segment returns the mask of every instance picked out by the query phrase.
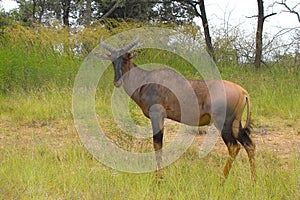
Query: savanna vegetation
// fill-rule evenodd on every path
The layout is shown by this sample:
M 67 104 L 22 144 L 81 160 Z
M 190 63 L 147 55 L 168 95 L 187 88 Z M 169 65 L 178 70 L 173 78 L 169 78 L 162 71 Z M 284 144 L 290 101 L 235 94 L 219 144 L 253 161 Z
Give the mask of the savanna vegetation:
M 1 90 L 0 101 L 1 137 L 0 150 L 1 157 L 0 166 L 0 199 L 167 199 L 235 199 L 245 197 L 252 199 L 297 199 L 300 195 L 299 187 L 300 159 L 298 151 L 290 151 L 288 157 L 282 158 L 282 154 L 274 151 L 269 147 L 261 145 L 257 154 L 258 181 L 253 184 L 249 178 L 248 161 L 243 153 L 239 156 L 230 176 L 223 186 L 219 185 L 226 156 L 226 149 L 213 151 L 205 158 L 199 160 L 197 146 L 193 146 L 175 163 L 165 169 L 165 180 L 161 183 L 156 185 L 154 173 L 129 174 L 116 171 L 102 165 L 87 151 L 81 143 L 74 128 L 71 109 L 72 103 L 72 89 L 75 76 L 84 58 L 93 47 L 97 45 L 101 36 L 107 37 L 133 26 L 126 22 L 122 29 L 115 28 L 111 33 L 104 29 L 87 28 L 71 35 L 66 28 L 49 28 L 37 27 L 33 28 L 16 25 L 7 28 L 2 32 L 0 53 L 1 61 L 0 85 Z M 299 134 L 299 127 L 300 94 L 299 65 L 295 65 L 292 57 L 288 57 L 271 67 L 264 67 L 258 70 L 249 65 L 228 65 L 224 63 L 218 66 L 223 78 L 239 84 L 248 90 L 252 97 L 253 115 L 256 129 L 267 128 L 270 135 L 276 132 L 276 128 L 285 131 L 284 127 L 288 127 L 295 132 L 283 132 L 287 138 L 294 134 Z M 109 67 L 105 73 L 105 78 L 98 87 L 96 106 L 97 111 L 101 115 L 99 119 L 106 132 L 114 134 L 116 141 L 132 148 L 135 142 L 134 138 L 129 137 L 115 126 L 110 109 L 110 100 L 113 88 L 113 70 Z M 187 72 L 181 60 L 167 57 L 162 58 L 167 65 L 170 61 L 177 71 L 191 78 L 199 78 L 196 72 L 191 69 Z M 147 52 L 140 55 L 135 62 L 159 59 L 158 52 Z M 137 108 L 133 105 L 132 115 L 140 123 L 148 123 Z M 80 54 L 71 51 L 79 42 L 83 47 Z M 151 140 L 145 141 L 151 148 Z M 286 145 L 292 145 L 290 140 Z
M 15 20 L 6 16 L 0 20 L 0 182 L 0 199 L 214 199 L 300 199 L 300 156 L 299 152 L 300 138 L 300 69 L 299 54 L 297 50 L 280 52 L 275 40 L 265 49 L 265 59 L 260 68 L 256 69 L 250 61 L 253 60 L 252 50 L 246 35 L 236 27 L 229 35 L 226 29 L 212 28 L 214 39 L 214 54 L 217 66 L 223 79 L 229 80 L 242 86 L 250 93 L 254 126 L 252 138 L 257 145 L 257 182 L 251 182 L 247 156 L 243 150 L 238 156 L 227 181 L 221 185 L 222 169 L 226 161 L 228 151 L 220 139 L 213 151 L 203 158 L 199 158 L 199 145 L 202 135 L 196 135 L 196 140 L 178 161 L 164 169 L 164 180 L 157 183 L 154 173 L 130 174 L 110 169 L 96 160 L 86 149 L 80 140 L 74 126 L 72 111 L 72 96 L 75 77 L 85 58 L 99 43 L 101 37 L 107 38 L 121 32 L 143 26 L 154 26 L 175 29 L 195 37 L 200 37 L 198 27 L 181 22 L 167 23 L 163 22 L 147 23 L 120 19 L 116 20 L 107 19 L 89 26 L 70 27 L 56 23 L 15 22 Z M 125 133 L 116 126 L 111 109 L 111 100 L 113 89 L 113 69 L 109 66 L 97 87 L 95 107 L 100 125 L 113 141 L 123 148 L 130 151 L 152 150 L 152 138 L 141 141 Z M 201 78 L 195 69 L 183 60 L 171 53 L 149 50 L 140 50 L 140 55 L 133 61 L 137 64 L 148 63 L 162 63 L 173 68 L 188 78 L 199 79 Z M 145 125 L 149 122 L 134 103 L 130 101 L 131 115 L 137 124 Z M 173 139 L 167 136 L 176 130 L 176 125 L 170 123 L 166 131 L 166 141 Z M 123 13 L 118 9 L 115 18 Z M 295 44 L 300 39 L 295 37 Z M 24 10 L 24 14 L 32 15 Z M 102 6 L 107 10 L 111 7 Z

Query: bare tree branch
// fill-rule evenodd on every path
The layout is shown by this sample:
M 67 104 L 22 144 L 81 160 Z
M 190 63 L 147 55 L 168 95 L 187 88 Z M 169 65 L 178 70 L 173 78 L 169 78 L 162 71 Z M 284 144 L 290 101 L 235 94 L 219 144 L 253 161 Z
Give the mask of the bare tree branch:
M 295 12 L 295 8 L 299 5 L 300 5 L 300 2 L 298 3 L 294 6 L 292 8 L 286 4 L 286 0 L 282 0 L 281 2 L 274 2 L 274 4 L 276 4 L 284 6 L 287 10 L 282 11 L 284 12 L 288 12 L 296 15 L 298 19 L 298 20 L 300 24 L 300 13 L 296 11 Z
M 269 14 L 263 17 L 263 21 L 264 20 L 267 18 L 277 14 L 278 13 L 273 13 Z
M 114 12 L 117 8 L 119 4 L 122 0 L 118 0 L 109 11 L 102 15 L 100 19 L 103 19 L 107 17 Z
M 190 3 L 190 4 L 193 8 L 196 15 L 197 16 L 201 18 L 202 20 L 202 15 L 200 13 L 197 9 L 197 3 L 193 2 L 194 3 Z
M 263 17 L 263 21 L 264 20 L 267 18 L 277 14 L 278 13 L 273 13 L 269 14 Z M 258 16 L 259 15 L 255 15 L 251 16 L 246 16 L 246 18 L 257 18 Z
M 246 16 L 246 18 L 257 18 L 258 16 L 259 15 L 255 15 L 251 16 Z

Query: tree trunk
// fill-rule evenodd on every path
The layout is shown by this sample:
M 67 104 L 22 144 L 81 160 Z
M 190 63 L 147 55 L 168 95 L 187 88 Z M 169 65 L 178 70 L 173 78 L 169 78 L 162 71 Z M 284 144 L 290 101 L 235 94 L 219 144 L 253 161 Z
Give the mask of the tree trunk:
M 187 0 L 178 0 L 178 2 L 184 2 L 190 5 L 194 8 L 194 11 L 196 16 L 201 18 L 204 34 L 206 46 L 207 51 L 214 61 L 216 61 L 214 54 L 214 50 L 211 39 L 208 22 L 206 12 L 204 1 L 204 0 L 193 1 Z M 199 6 L 200 13 L 199 11 L 198 11 L 197 6 Z
M 46 5 L 44 4 L 46 3 L 45 0 L 41 0 L 40 2 L 40 6 L 39 4 L 40 8 L 38 22 L 39 23 L 41 24 L 43 15 L 45 10 Z
M 118 7 L 119 3 L 119 1 L 117 1 L 110 10 L 102 15 L 100 19 L 104 19 L 114 12 Z
M 255 59 L 254 64 L 256 69 L 260 68 L 262 57 L 262 35 L 263 31 L 264 15 L 264 11 L 263 0 L 257 0 L 258 6 L 258 20 L 257 25 L 256 38 L 256 42 Z
M 36 0 L 33 0 L 32 11 L 32 20 L 34 24 L 36 21 L 35 12 L 36 14 Z
M 83 18 L 84 22 L 82 22 L 86 25 L 90 25 L 91 21 L 92 7 L 91 8 L 92 0 L 87 0 L 86 3 L 86 8 L 83 14 Z
M 71 25 L 69 23 L 69 18 L 70 8 L 71 0 L 64 0 L 66 1 L 62 1 L 63 13 L 63 24 L 67 26 Z
M 201 18 L 204 31 L 205 39 L 207 50 L 209 54 L 213 59 L 215 61 L 214 53 L 214 49 L 212 43 L 209 28 L 208 21 L 207 19 L 205 7 L 204 0 L 201 0 L 198 2 L 201 14 L 200 15 Z

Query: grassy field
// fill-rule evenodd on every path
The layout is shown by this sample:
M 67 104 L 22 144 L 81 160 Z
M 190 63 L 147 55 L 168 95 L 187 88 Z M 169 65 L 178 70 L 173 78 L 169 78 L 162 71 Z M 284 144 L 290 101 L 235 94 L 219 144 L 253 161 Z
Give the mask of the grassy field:
M 6 128 L 6 139 L 2 138 L 7 144 L 1 144 L 0 193 L 0 199 L 239 199 L 247 196 L 248 199 L 298 199 L 300 195 L 299 187 L 300 161 L 299 153 L 291 153 L 288 159 L 283 159 L 274 152 L 266 148 L 257 153 L 257 170 L 258 180 L 254 183 L 249 179 L 250 175 L 246 156 L 244 152 L 240 155 L 234 165 L 230 175 L 226 182 L 221 186 L 222 167 L 225 163 L 226 152 L 214 151 L 204 158 L 199 160 L 197 148 L 192 147 L 175 163 L 164 169 L 164 180 L 158 184 L 154 173 L 140 174 L 131 174 L 119 172 L 108 168 L 102 165 L 90 155 L 80 143 L 74 129 L 70 127 L 71 122 L 64 122 L 53 125 L 46 125 L 42 127 L 29 127 L 23 126 L 15 127 L 16 131 L 7 131 L 11 128 Z M 15 139 L 9 143 L 8 136 Z
M 255 183 L 251 182 L 247 157 L 244 151 L 238 156 L 227 181 L 221 185 L 222 171 L 228 155 L 224 144 L 220 141 L 212 152 L 204 158 L 200 159 L 197 144 L 192 145 L 180 159 L 164 170 L 164 180 L 157 184 L 154 173 L 136 174 L 123 173 L 106 167 L 96 160 L 83 146 L 74 127 L 72 115 L 72 89 L 75 76 L 83 59 L 66 51 L 53 51 L 53 46 L 57 41 L 66 42 L 65 32 L 48 32 L 42 29 L 38 35 L 32 30 L 20 27 L 7 31 L 7 35 L 1 35 L 0 59 L 5 62 L 0 62 L 0 199 L 152 199 L 296 199 L 300 199 L 300 155 L 298 147 L 300 139 L 300 91 L 299 66 L 286 66 L 282 63 L 272 67 L 255 70 L 251 67 L 228 66 L 219 68 L 223 78 L 235 82 L 247 89 L 251 96 L 255 127 L 253 137 L 258 146 L 256 159 L 258 179 Z M 105 72 L 105 79 L 99 84 L 96 99 L 96 109 L 101 125 L 105 132 L 115 136 L 117 142 L 131 147 L 136 141 L 129 137 L 115 126 L 110 109 L 111 96 L 113 88 L 113 72 L 111 68 Z M 186 70 L 180 60 L 164 58 L 166 64 L 170 62 L 179 71 L 191 78 L 199 78 L 193 70 Z M 147 123 L 138 108 L 132 103 L 132 115 L 138 123 Z M 160 56 L 142 53 L 135 63 L 142 63 L 148 60 L 152 60 Z M 98 36 L 94 36 L 94 41 L 87 41 L 87 45 L 93 46 Z M 267 131 L 267 135 L 262 135 L 260 131 Z M 151 147 L 151 139 L 145 142 Z

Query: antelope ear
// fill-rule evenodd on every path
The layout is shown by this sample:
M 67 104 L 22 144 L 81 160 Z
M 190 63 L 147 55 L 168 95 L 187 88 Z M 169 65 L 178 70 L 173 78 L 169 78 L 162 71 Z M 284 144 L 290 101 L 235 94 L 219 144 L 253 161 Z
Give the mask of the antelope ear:
M 140 54 L 137 52 L 133 52 L 132 54 L 131 52 L 129 58 L 131 59 L 136 57 Z

